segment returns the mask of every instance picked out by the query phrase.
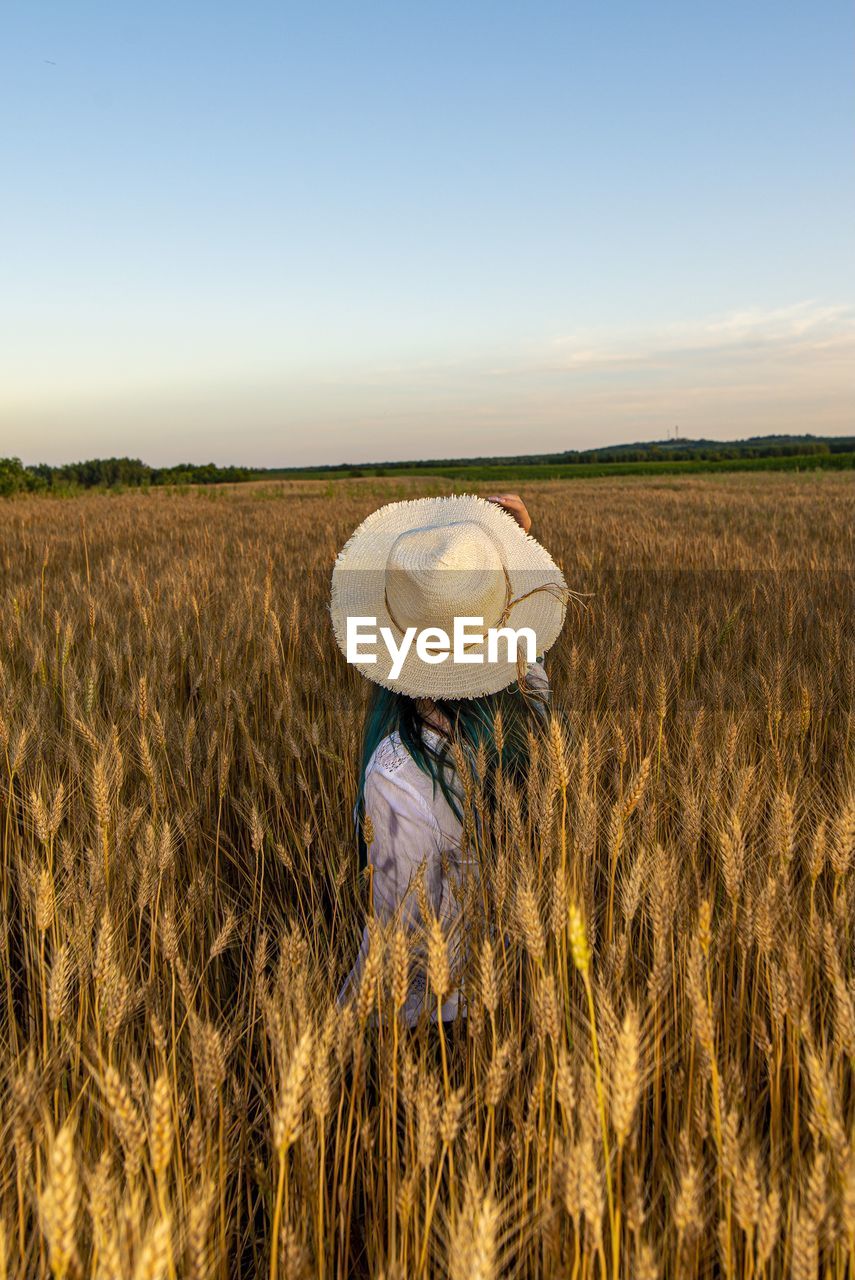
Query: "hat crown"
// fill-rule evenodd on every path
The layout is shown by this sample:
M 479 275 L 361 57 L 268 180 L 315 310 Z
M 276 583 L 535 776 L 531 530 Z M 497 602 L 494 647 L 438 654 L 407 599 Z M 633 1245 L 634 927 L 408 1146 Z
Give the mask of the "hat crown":
M 505 606 L 507 582 L 503 559 L 496 544 L 480 524 L 469 521 L 410 529 L 399 534 L 389 551 L 385 571 L 386 601 L 393 621 L 399 629 L 437 627 L 451 634 L 456 617 L 481 617 L 487 627 L 497 624 Z
M 476 637 L 478 631 L 504 627 L 517 632 L 526 627 L 535 638 L 535 653 L 544 653 L 559 635 L 566 607 L 564 578 L 547 551 L 498 506 L 474 494 L 418 498 L 389 503 L 372 512 L 352 534 L 337 556 L 332 576 L 330 610 L 336 639 L 347 659 L 370 680 L 405 696 L 460 699 L 480 697 L 510 686 L 519 676 L 520 649 L 500 646 L 494 658 Z M 402 666 L 393 655 L 388 632 L 401 644 L 404 633 L 414 628 L 418 636 L 431 628 L 444 631 L 452 642 L 448 654 L 427 653 L 417 642 L 402 646 Z M 354 643 L 352 623 L 378 623 L 374 653 Z M 468 622 L 458 661 L 454 619 L 483 617 L 482 629 Z

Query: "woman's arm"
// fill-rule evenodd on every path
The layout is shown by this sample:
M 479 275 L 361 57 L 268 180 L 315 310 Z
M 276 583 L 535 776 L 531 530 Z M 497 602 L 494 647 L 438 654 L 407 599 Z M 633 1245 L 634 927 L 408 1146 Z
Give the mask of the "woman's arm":
M 525 504 L 519 495 L 514 493 L 490 496 L 487 501 L 494 502 L 508 512 L 518 523 L 525 533 L 529 533 L 532 526 L 532 520 Z

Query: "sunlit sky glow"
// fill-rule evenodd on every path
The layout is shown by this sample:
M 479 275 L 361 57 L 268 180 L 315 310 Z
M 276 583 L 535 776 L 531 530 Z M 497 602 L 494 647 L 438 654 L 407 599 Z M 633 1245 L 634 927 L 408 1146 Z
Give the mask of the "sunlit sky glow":
M 854 14 L 849 2 L 809 3 L 503 3 L 226 3 L 153 0 L 145 6 L 72 0 L 12 0 L 4 9 L 0 62 L 3 191 L 0 210 L 0 451 L 33 462 L 128 454 L 157 465 L 187 460 L 273 465 L 537 452 L 664 437 L 678 423 L 681 435 L 732 438 L 771 432 L 855 433 L 855 276 L 852 143 Z

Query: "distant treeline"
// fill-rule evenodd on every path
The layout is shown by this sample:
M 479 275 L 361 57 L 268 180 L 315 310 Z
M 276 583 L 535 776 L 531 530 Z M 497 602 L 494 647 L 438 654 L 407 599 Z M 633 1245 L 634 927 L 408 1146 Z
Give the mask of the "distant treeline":
M 260 473 L 250 468 L 204 464 L 182 463 L 166 468 L 154 468 L 137 459 L 123 458 L 94 459 L 54 467 L 44 463 L 26 466 L 17 458 L 0 458 L 0 496 L 23 492 L 65 492 L 76 489 L 134 487 L 187 484 L 208 484 L 243 481 L 257 477 Z
M 0 458 L 0 497 L 25 492 L 67 493 L 90 488 L 118 489 L 173 485 L 202 485 L 284 477 L 329 478 L 369 476 L 433 474 L 473 479 L 556 478 L 576 475 L 623 474 L 638 465 L 639 472 L 675 470 L 738 469 L 764 467 L 764 459 L 771 469 L 799 468 L 812 462 L 822 467 L 851 467 L 855 450 L 855 437 L 819 437 L 807 435 L 755 437 L 740 441 L 674 440 L 544 454 L 330 465 L 294 468 L 258 468 L 185 463 L 163 468 L 150 467 L 139 459 L 123 458 L 94 459 L 54 467 L 44 463 L 25 465 L 17 458 Z
M 848 453 L 855 450 L 855 437 L 820 437 L 806 435 L 755 437 L 740 441 L 682 440 L 618 445 L 586 450 L 572 450 L 545 454 L 433 459 L 413 461 L 343 464 L 284 469 L 277 474 L 297 474 L 301 471 L 377 474 L 423 470 L 447 472 L 449 468 L 519 467 L 648 462 L 687 462 L 795 457 Z

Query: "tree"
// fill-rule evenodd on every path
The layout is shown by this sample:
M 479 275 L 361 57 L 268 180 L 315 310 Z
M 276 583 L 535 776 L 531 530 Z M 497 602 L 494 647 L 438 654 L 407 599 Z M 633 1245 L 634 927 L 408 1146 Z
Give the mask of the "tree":
M 0 496 L 10 496 L 16 493 L 30 491 L 44 486 L 41 478 L 24 466 L 19 458 L 15 457 L 0 458 Z

